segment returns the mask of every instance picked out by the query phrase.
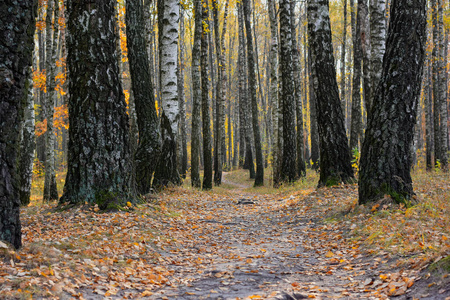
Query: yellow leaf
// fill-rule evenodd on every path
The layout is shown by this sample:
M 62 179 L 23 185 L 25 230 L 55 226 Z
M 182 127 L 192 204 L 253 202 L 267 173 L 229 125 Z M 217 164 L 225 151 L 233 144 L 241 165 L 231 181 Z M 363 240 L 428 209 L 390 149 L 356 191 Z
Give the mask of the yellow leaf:
M 127 204 L 128 207 L 131 207 L 132 206 L 131 202 L 128 201 Z
M 330 258 L 334 256 L 335 254 L 333 252 L 329 251 L 324 255 L 328 258 Z
M 141 296 L 144 297 L 150 296 L 153 295 L 153 292 L 152 292 L 148 290 L 144 290 L 146 291 L 142 292 Z

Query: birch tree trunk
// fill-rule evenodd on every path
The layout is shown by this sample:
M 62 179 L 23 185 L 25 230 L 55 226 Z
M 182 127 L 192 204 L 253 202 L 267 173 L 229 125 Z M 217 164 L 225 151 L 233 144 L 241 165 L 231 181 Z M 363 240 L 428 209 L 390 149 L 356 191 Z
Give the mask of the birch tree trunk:
M 192 67 L 191 71 L 192 83 L 192 118 L 191 141 L 191 183 L 193 187 L 200 188 L 201 184 L 199 172 L 200 146 L 200 120 L 201 92 L 200 69 L 201 36 L 202 36 L 202 1 L 200 0 L 194 0 L 195 29 L 194 30 L 194 40 L 192 50 Z
M 55 134 L 53 130 L 54 107 L 56 102 L 55 79 L 56 50 L 57 32 L 54 23 L 59 17 L 59 12 L 58 1 L 48 0 L 47 3 L 46 31 L 46 97 L 45 106 L 47 125 L 45 136 L 46 146 L 45 169 L 45 176 L 43 196 L 44 201 L 58 200 L 58 194 L 55 175 Z
M 425 56 L 426 28 L 426 0 L 405 1 L 393 0 L 385 54 L 383 61 L 382 75 L 375 94 L 372 112 L 369 119 L 361 155 L 361 162 L 359 188 L 359 203 L 363 204 L 375 201 L 389 194 L 396 202 L 410 205 L 413 192 L 412 182 L 410 173 L 411 163 L 411 156 L 409 152 L 414 135 L 414 128 L 424 60 Z
M 126 111 L 126 105 L 121 86 L 116 46 L 117 32 L 115 17 L 116 1 L 112 0 L 104 1 L 96 0 L 88 5 L 74 1 L 68 1 L 68 20 L 67 24 L 68 34 L 67 38 L 69 82 L 69 137 L 68 170 L 63 194 L 59 203 L 97 203 L 101 209 L 125 204 L 133 196 L 130 186 L 131 161 L 129 139 L 129 123 Z
M 443 22 L 444 14 L 443 10 L 444 0 L 438 0 L 438 34 L 439 38 L 438 73 L 439 104 L 440 126 L 440 134 L 440 159 L 441 167 L 444 171 L 448 171 L 448 149 L 449 151 L 448 142 L 448 112 L 446 94 L 447 87 L 446 72 L 446 58 L 447 54 L 445 50 L 446 43 L 445 43 L 444 20 Z
M 363 83 L 363 97 L 366 110 L 367 114 L 369 114 L 371 107 L 371 98 L 372 90 L 370 66 L 371 58 L 371 44 L 369 16 L 367 0 L 358 0 L 358 13 L 357 17 L 360 25 L 360 34 L 362 54 L 362 59 L 363 67 L 362 71 Z
M 184 9 L 182 8 L 180 12 L 180 33 L 179 56 L 178 83 L 178 91 L 180 114 L 180 134 L 181 154 L 180 161 L 181 159 L 180 170 L 181 176 L 184 180 L 188 169 L 187 144 L 186 117 L 186 108 L 185 99 L 184 80 L 185 56 L 184 31 L 185 33 L 184 16 Z
M 176 150 L 179 115 L 177 80 L 178 46 L 178 40 L 179 34 L 178 30 L 179 14 L 179 1 L 175 0 L 158 0 L 158 18 L 159 38 L 160 72 L 161 104 L 162 109 L 161 118 L 161 128 L 162 146 L 160 159 L 155 172 L 154 187 L 163 187 L 172 184 L 177 185 L 181 184 L 181 179 L 178 171 L 177 156 Z
M 434 149 L 435 163 L 442 160 L 442 142 L 440 116 L 441 116 L 440 111 L 440 99 L 441 99 L 439 83 L 439 36 L 438 13 L 438 0 L 431 0 L 432 16 L 433 39 L 432 62 L 432 75 L 433 97 L 433 109 L 434 143 Z
M 344 118 L 339 98 L 339 92 L 336 79 L 336 75 L 331 35 L 331 31 L 329 15 L 329 4 L 328 0 L 319 0 L 315 1 L 309 0 L 307 8 L 308 14 L 308 25 L 309 43 L 311 48 L 312 58 L 312 74 L 314 89 L 316 95 L 317 121 L 319 130 L 320 146 L 320 173 L 319 186 L 329 186 L 338 184 L 342 182 L 346 183 L 354 180 L 352 167 L 350 162 L 351 158 L 344 123 Z
M 314 89 L 312 70 L 312 61 L 311 48 L 309 48 L 308 55 L 308 79 L 309 89 L 310 113 L 311 135 L 311 153 L 312 169 L 319 170 L 320 149 L 319 148 L 319 136 L 317 120 L 317 106 L 316 101 L 317 101 Z
M 201 57 L 200 61 L 201 69 L 201 96 L 202 118 L 203 148 L 204 174 L 202 188 L 204 190 L 212 189 L 212 178 L 213 172 L 211 142 L 211 131 L 210 127 L 211 123 L 210 112 L 209 84 L 208 71 L 208 30 L 209 32 L 208 23 L 208 9 L 207 0 L 202 0 L 202 23 L 201 46 Z
M 345 120 L 346 104 L 346 90 L 345 92 L 346 86 L 346 52 L 347 30 L 347 0 L 343 0 L 343 37 L 341 49 L 340 74 L 341 72 L 340 89 L 340 95 L 342 110 L 344 113 L 344 118 Z
M 280 28 L 280 60 L 281 86 L 281 98 L 283 110 L 283 139 L 282 160 L 280 174 L 281 181 L 294 182 L 298 177 L 296 160 L 297 156 L 295 121 L 295 105 L 296 105 L 293 66 L 293 55 L 291 16 L 291 4 L 290 0 L 280 0 L 279 8 Z
M 300 67 L 300 54 L 298 49 L 297 40 L 295 21 L 295 1 L 291 0 L 290 7 L 291 32 L 292 44 L 292 58 L 294 86 L 295 91 L 294 96 L 294 101 L 296 109 L 296 125 L 297 129 L 296 142 L 296 169 L 298 177 L 302 177 L 306 176 L 306 167 L 304 159 L 304 144 L 303 121 L 302 94 L 301 88 Z
M 350 143 L 349 145 L 351 150 L 355 149 L 359 149 L 359 144 L 361 140 L 362 134 L 362 126 L 361 103 L 361 72 L 362 50 L 361 40 L 360 38 L 361 34 L 360 30 L 361 26 L 360 22 L 360 18 L 356 18 L 355 11 L 353 3 L 355 1 L 350 0 L 350 2 L 352 9 L 351 15 L 353 43 L 353 68 L 352 101 L 351 114 L 350 137 Z M 356 11 L 359 13 L 360 11 L 360 7 L 357 3 L 357 7 Z
M 0 240 L 11 243 L 16 249 L 21 247 L 20 203 L 17 176 L 18 141 L 22 110 L 22 102 L 27 93 L 30 75 L 30 68 L 32 64 L 32 54 L 34 47 L 34 37 L 36 10 L 37 4 L 31 0 L 24 0 L 20 1 L 4 1 L 0 2 L 0 46 L 0 164 Z
M 138 0 L 127 0 L 126 5 L 126 26 L 127 36 L 128 58 L 137 119 L 137 123 L 139 132 L 139 140 L 137 149 L 135 153 L 136 174 L 135 175 L 137 192 L 142 195 L 150 193 L 153 174 L 158 160 L 160 148 L 160 133 L 153 90 L 153 85 L 149 67 L 150 65 L 146 45 L 143 9 L 142 1 Z
M 33 83 L 31 76 L 32 73 L 30 69 L 28 81 L 26 85 L 27 90 L 24 96 L 25 98 L 23 112 L 23 120 L 20 132 L 20 143 L 18 164 L 19 184 L 19 196 L 21 205 L 26 206 L 30 203 L 31 190 L 34 156 L 34 152 L 36 144 L 35 139 L 35 113 L 34 106 Z
M 244 17 L 244 21 L 247 37 L 247 51 L 248 73 L 249 89 L 251 104 L 252 119 L 252 123 L 255 147 L 256 161 L 256 168 L 255 181 L 254 186 L 264 186 L 264 172 L 263 157 L 262 152 L 260 131 L 258 117 L 258 107 L 256 91 L 256 84 L 255 61 L 253 48 L 252 27 L 251 29 L 250 18 L 251 14 L 249 0 L 243 0 Z
M 432 86 L 432 69 L 431 65 L 432 65 L 431 59 L 428 59 L 428 65 L 426 74 L 427 76 L 427 94 L 425 100 L 425 118 L 426 122 L 425 126 L 426 132 L 425 130 L 426 140 L 426 170 L 431 171 L 435 165 L 433 161 L 434 146 L 433 139 L 433 106 L 432 91 L 433 93 Z
M 268 0 L 267 5 L 268 5 L 268 9 L 270 25 L 271 41 L 269 54 L 270 70 L 270 84 L 269 93 L 272 116 L 273 135 L 272 150 L 271 148 L 273 162 L 272 166 L 273 172 L 273 180 L 274 184 L 280 182 L 280 168 L 279 155 L 280 149 L 278 149 L 278 117 L 278 69 L 278 25 L 276 13 L 275 0 Z
M 371 54 L 371 60 L 370 64 L 371 68 L 371 74 L 370 79 L 374 88 L 377 86 L 379 81 L 380 81 L 382 69 L 383 57 L 385 51 L 386 29 L 385 15 L 386 5 L 385 0 L 370 0 L 370 32 Z M 372 97 L 374 96 L 372 92 Z
M 239 100 L 240 120 L 242 120 L 242 124 L 240 124 L 243 134 L 243 149 L 244 153 L 242 163 L 243 161 L 243 168 L 249 170 L 250 179 L 255 179 L 255 172 L 253 158 L 251 138 L 252 131 L 251 124 L 250 111 L 251 107 L 248 98 L 249 93 L 247 83 L 246 73 L 247 69 L 247 56 L 245 50 L 246 46 L 244 28 L 243 6 L 242 2 L 238 2 L 239 42 Z

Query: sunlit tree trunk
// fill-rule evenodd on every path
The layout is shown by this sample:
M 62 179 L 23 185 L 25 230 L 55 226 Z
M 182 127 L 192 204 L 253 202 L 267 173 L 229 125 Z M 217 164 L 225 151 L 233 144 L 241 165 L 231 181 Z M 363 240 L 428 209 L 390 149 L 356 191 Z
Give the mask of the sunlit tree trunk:
M 162 142 L 161 155 L 155 172 L 153 185 L 158 188 L 173 184 L 177 185 L 181 184 L 181 179 L 178 170 L 176 147 L 177 140 L 179 113 L 177 79 L 178 47 L 178 40 L 179 34 L 178 30 L 179 16 L 179 1 L 175 0 L 158 0 L 158 23 L 159 37 L 160 73 L 161 105 L 162 109 L 161 118 L 161 132 Z
M 88 5 L 73 1 L 68 1 L 68 20 L 67 24 L 68 34 L 67 44 L 68 48 L 69 95 L 69 137 L 68 170 L 63 194 L 59 203 L 97 203 L 100 208 L 104 209 L 111 205 L 124 205 L 132 195 L 130 191 L 130 179 L 131 163 L 129 137 L 129 125 L 124 94 L 122 92 L 116 48 L 117 30 L 115 21 L 116 1 L 111 0 L 105 1 L 95 0 Z
M 396 202 L 409 205 L 413 194 L 412 182 L 410 173 L 411 163 L 411 156 L 409 152 L 414 135 L 414 127 L 416 120 L 416 114 L 421 82 L 422 72 L 425 55 L 426 29 L 426 0 L 403 1 L 399 0 L 393 0 L 392 5 L 390 22 L 386 44 L 386 52 L 384 56 L 381 80 L 378 85 L 375 94 L 372 112 L 369 119 L 361 155 L 360 179 L 359 184 L 359 203 L 363 204 L 375 201 L 389 194 Z
M 192 67 L 191 71 L 192 83 L 192 118 L 191 141 L 191 183 L 193 187 L 200 188 L 201 184 L 199 172 L 200 146 L 200 117 L 201 95 L 200 66 L 201 39 L 203 24 L 202 26 L 201 0 L 194 0 L 195 27 L 194 32 L 194 40 L 192 50 Z
M 136 113 L 139 132 L 139 143 L 134 157 L 136 166 L 136 184 L 137 192 L 142 195 L 149 193 L 151 189 L 152 178 L 158 159 L 160 148 L 160 133 L 153 91 L 153 85 L 149 67 L 150 65 L 146 45 L 143 9 L 142 0 L 127 0 L 126 5 L 126 26 L 127 36 L 128 58 Z
M 439 76 L 439 37 L 438 14 L 438 0 L 431 0 L 432 18 L 432 29 L 433 39 L 432 62 L 432 72 L 433 106 L 433 119 L 434 150 L 435 164 L 442 159 L 441 155 L 442 145 L 440 131 L 441 133 L 440 126 L 441 128 L 440 119 L 440 101 Z
M 243 5 L 244 15 L 243 13 L 245 27 L 247 36 L 247 59 L 248 65 L 247 65 L 249 88 L 249 94 L 251 106 L 252 121 L 252 125 L 254 138 L 256 161 L 256 168 L 255 181 L 254 186 L 260 186 L 264 185 L 264 170 L 262 150 L 261 141 L 260 131 L 258 119 L 258 107 L 256 91 L 256 83 L 255 60 L 253 48 L 252 27 L 251 29 L 250 19 L 251 13 L 249 0 L 244 0 Z
M 320 173 L 319 186 L 327 186 L 350 182 L 354 180 L 350 159 L 350 153 L 344 123 L 344 118 L 339 98 L 339 92 L 337 84 L 330 25 L 329 12 L 329 4 L 328 0 L 320 0 L 314 1 L 310 0 L 307 7 L 308 15 L 308 25 L 309 43 L 311 48 L 312 58 L 312 76 L 314 88 L 316 96 L 317 119 L 319 131 L 320 145 Z
M 38 46 L 39 64 L 38 62 L 39 72 L 45 74 L 45 64 L 46 60 L 45 55 L 45 40 L 44 33 L 45 28 L 39 27 L 37 28 Z M 45 94 L 43 88 L 39 88 L 38 95 L 38 99 L 36 109 L 36 122 L 43 122 L 46 117 L 45 108 Z M 40 163 L 45 163 L 45 134 L 41 134 L 36 137 L 36 156 Z M 43 5 L 39 5 L 38 16 L 38 22 L 44 22 L 44 14 L 45 10 Z
M 356 18 L 354 11 L 356 11 L 359 13 L 360 4 L 356 4 L 358 8 L 356 10 L 353 4 L 353 0 L 350 0 L 350 4 L 352 8 L 351 16 L 352 22 L 353 54 L 353 70 L 352 99 L 351 114 L 350 137 L 350 143 L 349 145 L 351 150 L 355 149 L 359 149 L 359 144 L 362 137 L 362 126 L 361 103 L 361 72 L 362 50 L 361 40 L 360 38 L 361 34 L 360 30 L 361 26 L 360 22 L 360 18 Z
M 203 148 L 204 174 L 202 186 L 202 190 L 208 190 L 212 188 L 212 170 L 213 172 L 211 143 L 210 114 L 209 82 L 208 73 L 208 33 L 209 29 L 206 25 L 208 22 L 208 8 L 206 0 L 202 0 L 202 21 L 201 48 L 201 57 L 200 61 L 201 69 L 201 96 L 202 118 Z
M 46 146 L 45 169 L 45 175 L 43 195 L 44 201 L 58 200 L 58 193 L 56 184 L 55 171 L 55 135 L 53 126 L 54 108 L 56 101 L 55 67 L 56 61 L 57 28 L 53 24 L 54 20 L 58 20 L 59 16 L 59 12 L 58 1 L 48 0 L 47 3 L 46 31 L 46 95 L 45 106 L 47 125 L 45 136 Z

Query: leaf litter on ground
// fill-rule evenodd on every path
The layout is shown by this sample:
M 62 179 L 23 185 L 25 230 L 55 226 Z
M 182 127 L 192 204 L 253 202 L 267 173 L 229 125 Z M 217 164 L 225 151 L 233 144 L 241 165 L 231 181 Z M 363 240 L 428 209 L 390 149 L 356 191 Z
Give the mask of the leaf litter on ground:
M 418 204 L 410 208 L 401 207 L 386 199 L 367 207 L 357 206 L 357 185 L 343 185 L 332 188 L 315 189 L 316 175 L 309 172 L 306 182 L 284 187 L 276 192 L 267 193 L 267 188 L 249 189 L 250 182 L 233 182 L 234 177 L 243 176 L 236 171 L 224 175 L 224 187 L 205 193 L 186 187 L 168 189 L 147 203 L 136 207 L 126 206 L 123 211 L 103 213 L 95 206 L 82 206 L 63 211 L 55 210 L 55 204 L 34 204 L 22 210 L 23 239 L 24 247 L 17 252 L 0 244 L 0 296 L 7 298 L 79 298 L 218 299 L 285 299 L 299 297 L 313 298 L 384 299 L 413 292 L 417 298 L 436 294 L 437 299 L 447 299 L 450 293 L 448 276 L 428 277 L 425 267 L 449 255 L 450 226 L 448 176 L 416 173 L 415 182 Z

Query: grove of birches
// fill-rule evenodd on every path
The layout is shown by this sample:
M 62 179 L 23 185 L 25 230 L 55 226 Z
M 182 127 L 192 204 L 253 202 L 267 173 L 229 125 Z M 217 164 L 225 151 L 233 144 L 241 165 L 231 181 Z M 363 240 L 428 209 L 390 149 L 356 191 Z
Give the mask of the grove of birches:
M 96 204 L 101 210 L 138 203 L 146 195 L 160 192 L 168 186 L 178 186 L 188 179 L 194 188 L 209 190 L 221 185 L 223 172 L 240 168 L 247 169 L 255 187 L 264 185 L 276 188 L 303 180 L 308 168 L 320 173 L 318 188 L 344 184 L 358 184 L 359 204 L 368 205 L 388 195 L 395 201 L 409 207 L 415 200 L 411 172 L 414 167 L 446 171 L 448 167 L 449 131 L 448 71 L 449 3 L 443 0 L 180 0 L 0 0 L 0 240 L 22 247 L 19 207 L 29 205 L 33 174 L 46 174 L 42 201 L 57 201 L 58 205 Z M 64 189 L 58 191 L 55 173 L 66 171 Z

